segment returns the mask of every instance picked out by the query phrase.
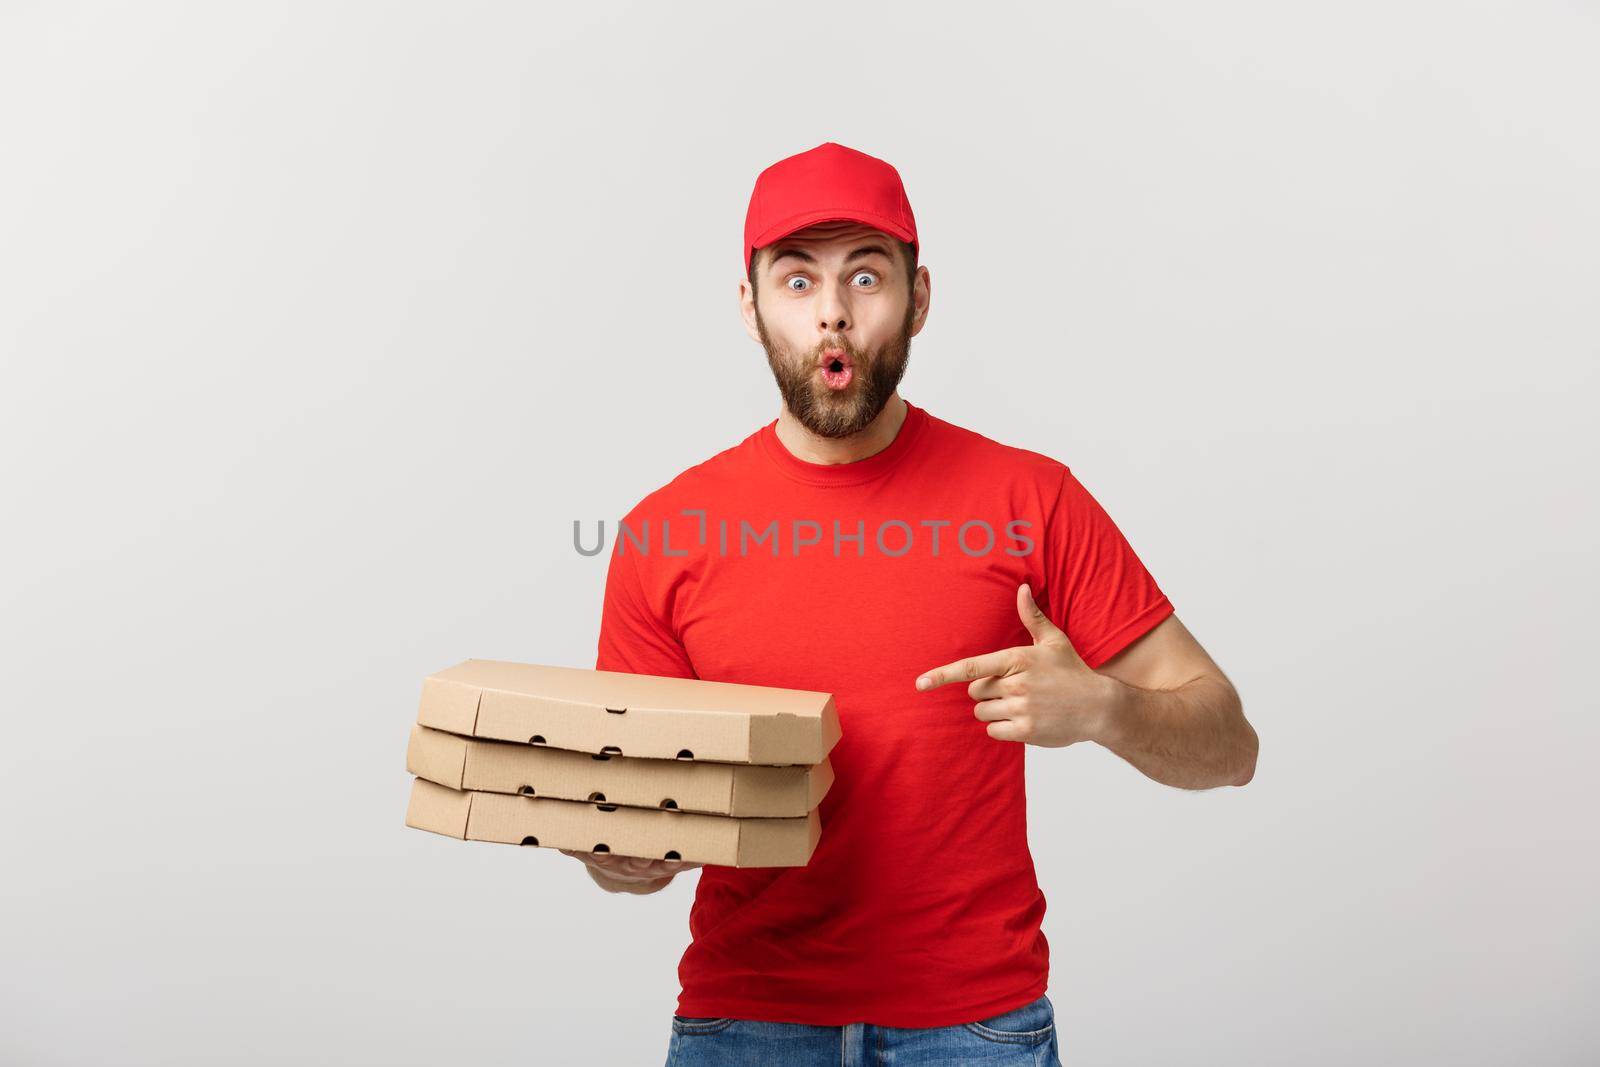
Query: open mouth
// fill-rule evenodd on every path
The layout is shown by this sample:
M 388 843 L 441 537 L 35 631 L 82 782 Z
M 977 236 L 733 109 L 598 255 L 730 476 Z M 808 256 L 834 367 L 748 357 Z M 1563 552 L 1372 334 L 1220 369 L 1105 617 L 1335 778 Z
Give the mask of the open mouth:
M 848 387 L 854 376 L 853 361 L 849 354 L 841 349 L 830 349 L 824 351 L 819 358 L 819 366 L 824 382 L 830 390 L 841 390 Z

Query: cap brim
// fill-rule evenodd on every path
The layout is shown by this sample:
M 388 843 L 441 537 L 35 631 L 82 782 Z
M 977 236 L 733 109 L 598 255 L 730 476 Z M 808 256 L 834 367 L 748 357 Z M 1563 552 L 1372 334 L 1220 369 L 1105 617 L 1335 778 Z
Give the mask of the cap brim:
M 854 221 L 880 230 L 903 241 L 915 244 L 915 237 L 909 230 L 897 221 L 864 210 L 852 209 L 818 209 L 788 218 L 762 232 L 747 249 L 747 265 L 752 261 L 755 251 L 816 223 L 827 221 Z

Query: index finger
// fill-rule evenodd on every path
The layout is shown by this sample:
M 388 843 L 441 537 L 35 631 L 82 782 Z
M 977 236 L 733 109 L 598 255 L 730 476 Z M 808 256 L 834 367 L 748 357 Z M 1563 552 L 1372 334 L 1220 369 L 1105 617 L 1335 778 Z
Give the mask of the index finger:
M 939 667 L 920 676 L 916 681 L 916 690 L 925 691 L 955 681 L 972 681 L 980 677 L 993 675 L 1002 676 L 1013 672 L 1016 664 L 1015 650 L 1007 649 L 974 657 L 970 657 Z

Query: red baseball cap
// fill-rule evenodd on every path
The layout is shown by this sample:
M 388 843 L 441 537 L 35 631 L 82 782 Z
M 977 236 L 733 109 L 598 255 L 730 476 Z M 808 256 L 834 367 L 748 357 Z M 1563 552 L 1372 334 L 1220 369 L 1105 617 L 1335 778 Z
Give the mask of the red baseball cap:
M 758 175 L 748 206 L 744 230 L 744 256 L 747 271 L 756 250 L 814 223 L 833 220 L 852 220 L 877 228 L 918 248 L 914 216 L 898 172 L 890 163 L 837 143 L 829 142 L 773 163 Z

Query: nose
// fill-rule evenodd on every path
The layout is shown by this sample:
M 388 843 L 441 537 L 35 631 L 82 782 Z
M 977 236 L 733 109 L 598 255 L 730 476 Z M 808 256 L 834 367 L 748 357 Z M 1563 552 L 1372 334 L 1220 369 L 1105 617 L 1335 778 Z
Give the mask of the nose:
M 850 327 L 850 316 L 843 289 L 835 282 L 823 287 L 817 310 L 819 316 L 818 323 L 819 331 L 825 334 L 845 332 Z

